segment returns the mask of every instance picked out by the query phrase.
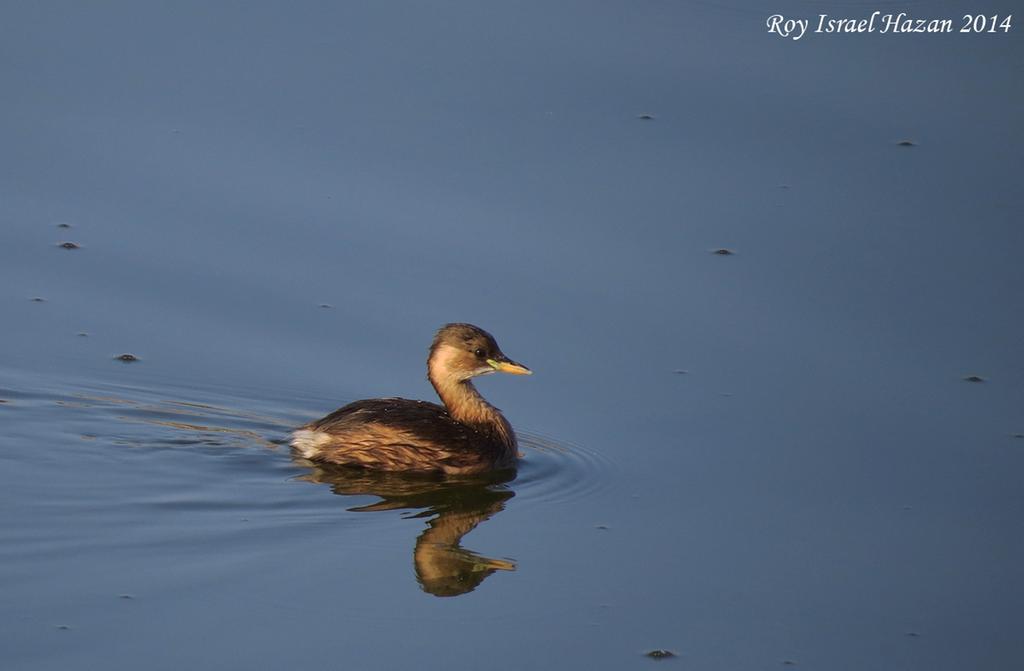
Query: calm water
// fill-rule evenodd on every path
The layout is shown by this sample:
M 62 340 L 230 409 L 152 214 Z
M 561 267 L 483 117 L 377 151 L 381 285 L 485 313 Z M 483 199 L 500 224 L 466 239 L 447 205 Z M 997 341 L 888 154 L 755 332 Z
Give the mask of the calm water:
M 0 32 L 0 664 L 5 669 L 443 668 L 718 669 L 1014 669 L 1023 666 L 1024 270 L 1021 35 L 809 36 L 797 42 L 765 34 L 767 14 L 863 16 L 878 8 L 935 17 L 1012 11 L 1011 3 L 708 2 L 536 3 L 6 3 Z M 294 459 L 285 443 L 289 429 L 357 398 L 390 395 L 432 399 L 423 364 L 432 332 L 445 321 L 473 321 L 494 333 L 506 354 L 534 368 L 532 378 L 488 377 L 478 385 L 521 432 L 525 459 L 516 478 L 466 481 L 342 476 Z M 648 660 L 651 649 L 671 649 L 678 659 Z

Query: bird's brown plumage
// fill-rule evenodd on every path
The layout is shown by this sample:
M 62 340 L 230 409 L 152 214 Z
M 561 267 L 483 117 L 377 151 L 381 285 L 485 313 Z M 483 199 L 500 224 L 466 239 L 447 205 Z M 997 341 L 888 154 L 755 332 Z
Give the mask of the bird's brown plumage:
M 458 474 L 480 473 L 489 470 L 514 467 L 517 449 L 514 431 L 499 410 L 485 401 L 470 381 L 472 377 L 498 371 L 524 374 L 530 371 L 506 358 L 491 335 L 470 324 L 448 324 L 435 335 L 428 360 L 428 377 L 445 405 L 400 398 L 391 398 L 357 401 L 299 429 L 293 435 L 292 445 L 306 457 L 314 461 L 386 471 L 430 471 Z

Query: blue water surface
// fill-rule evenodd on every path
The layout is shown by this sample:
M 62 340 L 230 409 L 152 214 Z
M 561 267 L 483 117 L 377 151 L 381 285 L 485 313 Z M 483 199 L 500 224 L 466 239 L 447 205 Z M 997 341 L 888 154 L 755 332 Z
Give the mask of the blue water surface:
M 774 2 L 444 2 L 5 3 L 0 32 L 0 666 L 9 670 L 318 668 L 627 669 L 663 664 L 686 669 L 1010 669 L 1024 666 L 1021 632 L 1024 496 L 1024 269 L 1021 34 L 808 35 L 796 42 L 766 32 L 768 15 L 863 17 L 878 9 L 928 18 L 1013 12 L 1013 3 Z M 339 480 L 290 455 L 287 431 L 354 399 L 382 396 L 434 399 L 423 365 L 433 331 L 447 321 L 469 321 L 492 331 L 507 354 L 536 370 L 532 378 L 490 377 L 478 385 L 522 434 L 524 462 L 516 479 L 456 486 Z M 644 655 L 658 648 L 678 655 L 658 662 Z

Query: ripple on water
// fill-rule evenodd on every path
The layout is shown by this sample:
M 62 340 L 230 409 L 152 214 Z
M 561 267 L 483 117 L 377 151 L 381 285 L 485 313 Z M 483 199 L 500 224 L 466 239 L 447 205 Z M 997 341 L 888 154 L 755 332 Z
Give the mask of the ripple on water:
M 193 448 L 203 450 L 260 446 L 273 449 L 286 446 L 288 432 L 297 422 L 241 410 L 207 404 L 162 400 L 156 403 L 139 400 L 129 401 L 120 398 L 114 405 L 118 406 L 118 419 L 150 426 L 143 435 L 124 441 L 140 446 L 171 448 Z M 564 503 L 584 498 L 601 491 L 609 485 L 610 461 L 603 455 L 586 447 L 533 432 L 521 431 L 519 437 L 521 458 L 515 479 L 506 485 L 515 493 L 517 505 L 544 503 Z M 304 463 L 290 461 L 280 465 L 285 468 L 302 467 Z M 264 462 L 263 472 L 270 467 Z
M 585 447 L 532 432 L 521 431 L 517 433 L 519 440 L 521 457 L 516 480 L 511 484 L 517 495 L 517 503 L 527 502 L 544 503 L 563 503 L 587 497 L 607 488 L 610 483 L 611 462 L 603 455 Z
M 288 433 L 302 421 L 287 407 L 280 408 L 270 399 L 255 400 L 236 394 L 220 394 L 191 390 L 188 395 L 177 389 L 156 390 L 131 386 L 88 385 L 92 388 L 62 386 L 61 390 L 47 390 L 40 393 L 10 390 L 1 395 L 24 414 L 45 413 L 53 430 L 91 440 L 95 451 L 109 459 L 122 459 L 102 445 L 140 449 L 138 459 L 158 459 L 157 453 L 192 451 L 207 458 L 161 462 L 158 472 L 175 483 L 163 483 L 169 492 L 148 491 L 145 501 L 160 506 L 231 508 L 244 503 L 235 500 L 234 488 L 241 485 L 272 490 L 276 507 L 319 508 L 309 490 L 280 488 L 282 481 L 296 482 L 310 465 L 293 460 L 287 447 Z M 610 464 L 605 456 L 586 447 L 533 432 L 519 431 L 521 459 L 515 478 L 504 485 L 515 495 L 515 505 L 565 503 L 590 496 L 610 485 Z M 188 506 L 171 494 L 187 483 L 192 502 Z M 257 502 L 248 499 L 244 504 L 259 509 Z M 160 479 L 151 473 L 151 484 Z

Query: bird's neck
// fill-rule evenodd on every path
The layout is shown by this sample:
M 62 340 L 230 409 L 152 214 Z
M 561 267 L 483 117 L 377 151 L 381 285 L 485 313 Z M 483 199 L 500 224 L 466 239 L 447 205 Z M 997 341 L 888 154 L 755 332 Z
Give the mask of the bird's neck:
M 499 410 L 486 401 L 469 380 L 459 380 L 442 377 L 431 369 L 428 376 L 437 393 L 452 418 L 481 432 L 493 435 L 509 450 L 515 450 L 516 442 L 514 433 L 510 425 Z

